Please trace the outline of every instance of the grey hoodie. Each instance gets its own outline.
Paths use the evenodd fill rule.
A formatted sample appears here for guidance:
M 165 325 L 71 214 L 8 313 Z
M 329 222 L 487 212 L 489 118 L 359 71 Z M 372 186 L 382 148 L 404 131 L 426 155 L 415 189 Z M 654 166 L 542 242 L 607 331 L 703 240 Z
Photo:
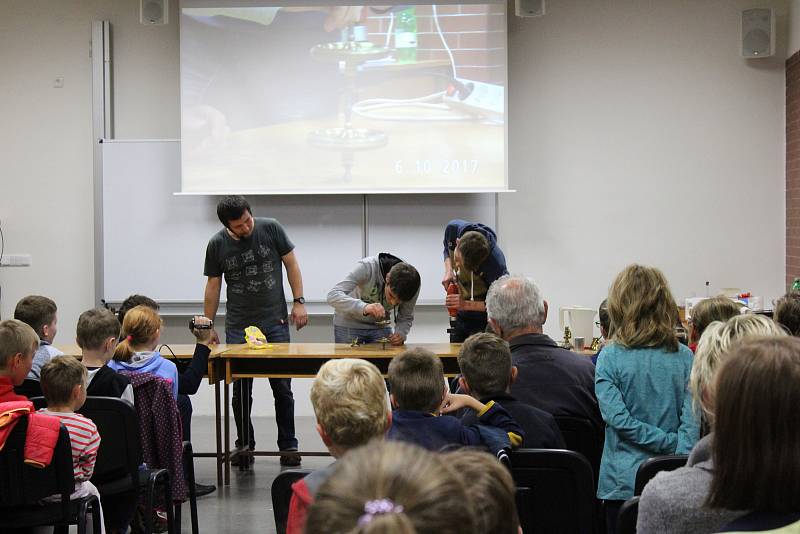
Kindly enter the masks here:
M 334 320 L 334 325 L 350 328 L 375 329 L 385 328 L 375 323 L 378 319 L 371 316 L 364 316 L 363 311 L 368 304 L 375 303 L 381 303 L 388 314 L 396 307 L 390 305 L 386 302 L 384 289 L 385 285 L 386 266 L 402 261 L 388 254 L 381 254 L 377 256 L 370 256 L 360 260 L 354 270 L 348 274 L 346 278 L 335 285 L 329 292 L 327 296 L 327 303 L 335 309 Z M 414 319 L 413 313 L 418 296 L 418 292 L 410 301 L 399 303 L 395 316 L 395 332 L 407 338 Z

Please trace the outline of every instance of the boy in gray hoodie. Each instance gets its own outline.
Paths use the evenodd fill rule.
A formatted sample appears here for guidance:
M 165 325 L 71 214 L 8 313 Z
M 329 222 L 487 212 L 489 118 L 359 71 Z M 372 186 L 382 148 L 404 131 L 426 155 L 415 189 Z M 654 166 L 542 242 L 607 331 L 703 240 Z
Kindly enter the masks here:
M 357 339 L 359 343 L 372 343 L 386 337 L 393 345 L 402 345 L 407 337 L 413 322 L 413 313 L 420 287 L 420 275 L 414 267 L 391 254 L 381 253 L 376 256 L 370 256 L 360 260 L 354 270 L 349 273 L 346 278 L 334 286 L 327 295 L 327 302 L 335 309 L 334 320 L 334 335 L 336 343 L 350 343 Z M 394 328 L 392 332 L 390 313 L 394 310 Z

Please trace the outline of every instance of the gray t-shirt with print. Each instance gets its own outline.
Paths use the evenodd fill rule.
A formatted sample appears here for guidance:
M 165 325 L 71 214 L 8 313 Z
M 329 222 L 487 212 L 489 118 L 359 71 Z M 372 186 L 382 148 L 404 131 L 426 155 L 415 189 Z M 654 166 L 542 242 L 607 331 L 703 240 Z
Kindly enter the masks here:
M 263 327 L 273 326 L 287 319 L 287 309 L 283 286 L 283 266 L 281 258 L 295 248 L 277 219 L 254 218 L 254 229 L 250 236 L 237 240 L 231 237 L 226 228 L 222 229 L 209 240 L 205 258 L 204 275 L 210 277 L 223 276 L 227 286 L 226 327 L 241 329 L 251 325 Z

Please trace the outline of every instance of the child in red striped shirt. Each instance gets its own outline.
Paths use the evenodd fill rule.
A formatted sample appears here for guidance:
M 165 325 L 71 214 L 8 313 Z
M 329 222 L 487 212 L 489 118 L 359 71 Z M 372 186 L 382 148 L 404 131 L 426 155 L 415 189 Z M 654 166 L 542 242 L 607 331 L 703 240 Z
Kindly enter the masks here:
M 59 418 L 70 434 L 75 483 L 75 490 L 71 496 L 72 500 L 92 494 L 100 498 L 97 488 L 90 482 L 99 448 L 100 438 L 96 425 L 89 419 L 74 412 L 82 407 L 86 399 L 86 392 L 88 377 L 86 368 L 73 356 L 56 356 L 42 367 L 40 376 L 42 390 L 47 402 L 47 408 L 39 411 Z

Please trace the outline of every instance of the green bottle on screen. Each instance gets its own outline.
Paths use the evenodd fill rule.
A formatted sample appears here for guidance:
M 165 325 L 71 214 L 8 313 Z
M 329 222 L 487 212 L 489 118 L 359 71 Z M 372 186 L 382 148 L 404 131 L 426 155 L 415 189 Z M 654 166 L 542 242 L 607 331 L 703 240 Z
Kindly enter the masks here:
M 795 293 L 796 292 L 800 293 L 800 278 L 795 277 L 791 287 L 791 292 Z
M 410 6 L 395 14 L 395 38 L 396 58 L 399 63 L 406 63 L 416 61 L 417 55 L 417 20 L 414 6 Z

